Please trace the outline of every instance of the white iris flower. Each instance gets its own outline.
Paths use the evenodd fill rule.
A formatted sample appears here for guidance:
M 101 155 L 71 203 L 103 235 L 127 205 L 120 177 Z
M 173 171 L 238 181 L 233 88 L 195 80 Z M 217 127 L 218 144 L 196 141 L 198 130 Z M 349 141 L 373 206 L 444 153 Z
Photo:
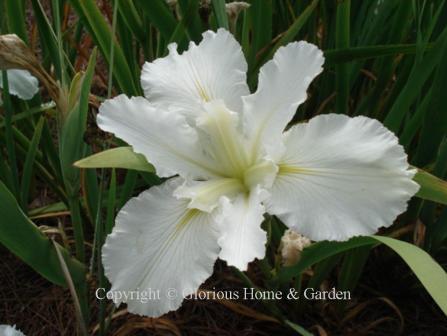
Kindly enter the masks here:
M 37 78 L 32 75 L 29 71 L 20 69 L 11 69 L 6 71 L 7 73 L 9 90 L 10 94 L 14 95 L 24 100 L 28 100 L 32 99 L 39 89 L 38 82 Z M 2 72 L 0 70 L 0 88 L 3 88 Z
M 266 232 L 261 229 L 264 212 L 276 215 L 289 227 L 314 240 L 345 240 L 353 236 L 373 234 L 382 226 L 390 226 L 397 215 L 405 211 L 408 201 L 420 187 L 412 180 L 416 171 L 409 169 L 406 155 L 395 136 L 378 121 L 364 117 L 351 118 L 344 115 L 322 115 L 284 131 L 299 105 L 305 101 L 308 85 L 321 72 L 324 59 L 322 53 L 316 46 L 302 41 L 279 48 L 273 59 L 261 68 L 257 92 L 251 94 L 246 83 L 247 65 L 240 46 L 230 33 L 222 29 L 216 32 L 206 31 L 199 46 L 191 43 L 188 51 L 178 55 L 175 44 L 169 45 L 169 55 L 144 65 L 141 80 L 146 98 L 121 95 L 101 104 L 97 120 L 99 127 L 128 142 L 136 152 L 144 154 L 161 177 L 178 176 L 131 199 L 118 214 L 114 230 L 107 238 L 102 254 L 106 274 L 112 284 L 112 291 L 158 291 L 159 297 L 145 303 L 133 296 L 114 296 L 115 303 L 127 302 L 129 312 L 151 316 L 159 316 L 180 306 L 184 297 L 195 292 L 212 273 L 215 260 L 219 258 L 243 271 L 247 269 L 248 263 L 265 255 Z
M 6 325 L 0 325 L 0 336 L 25 336 L 23 333 L 14 326 Z

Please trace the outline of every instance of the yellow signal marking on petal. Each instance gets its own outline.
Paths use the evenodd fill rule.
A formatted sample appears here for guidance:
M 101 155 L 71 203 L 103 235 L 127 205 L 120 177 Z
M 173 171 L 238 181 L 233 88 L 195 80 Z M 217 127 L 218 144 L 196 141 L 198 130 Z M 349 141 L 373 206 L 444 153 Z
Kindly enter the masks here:
M 314 175 L 315 173 L 316 172 L 311 169 L 306 168 L 302 168 L 295 166 L 284 164 L 279 164 L 278 176 L 279 175 L 290 175 L 297 174 Z
M 206 102 L 212 101 L 211 100 L 211 99 L 206 91 L 198 80 L 195 80 L 195 85 L 198 92 L 201 98 Z
M 137 288 L 142 286 L 144 280 L 152 276 L 155 268 L 154 266 L 158 263 L 170 246 L 175 243 L 176 238 L 184 231 L 183 229 L 197 216 L 202 212 L 196 209 L 189 209 L 180 219 L 175 228 L 169 235 L 161 247 L 156 253 L 154 257 L 152 258 L 151 263 L 153 267 L 148 268 L 145 273 L 145 275 L 139 280 Z
M 274 163 L 267 161 L 262 162 L 254 165 L 245 170 L 244 175 L 244 183 L 247 188 L 251 189 L 258 184 L 265 185 L 271 185 L 274 179 L 278 172 L 278 167 Z
M 222 168 L 227 172 L 227 176 L 242 179 L 244 172 L 248 165 L 248 159 L 238 126 L 238 116 L 226 108 L 222 101 L 213 101 L 206 106 L 207 114 L 201 118 L 201 126 L 210 137 L 210 148 L 215 156 L 215 160 L 220 163 Z
M 176 226 L 174 235 L 179 231 L 181 231 L 194 217 L 198 215 L 201 211 L 197 209 L 189 209 L 179 221 Z

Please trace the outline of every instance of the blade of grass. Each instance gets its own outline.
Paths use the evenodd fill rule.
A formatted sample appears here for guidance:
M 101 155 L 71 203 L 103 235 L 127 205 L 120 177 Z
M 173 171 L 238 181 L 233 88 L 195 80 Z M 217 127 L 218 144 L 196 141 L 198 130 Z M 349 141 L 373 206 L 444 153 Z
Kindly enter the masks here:
M 93 267 L 95 266 L 98 282 L 98 288 L 105 288 L 106 284 L 106 280 L 104 274 L 101 257 L 101 250 L 104 243 L 105 237 L 104 232 L 105 228 L 102 221 L 102 202 L 104 191 L 103 185 L 104 177 L 104 169 L 102 169 L 100 174 L 101 178 L 101 181 L 99 189 L 99 193 L 95 223 L 94 243 L 93 244 L 94 247 L 91 260 L 91 273 L 93 273 Z M 100 300 L 99 307 L 98 318 L 100 322 L 99 334 L 100 336 L 104 335 L 105 331 L 105 318 L 106 304 L 105 300 Z M 95 265 L 95 252 L 97 256 Z
M 51 282 L 61 286 L 66 286 L 66 282 L 57 257 L 54 247 L 49 240 L 27 216 L 23 213 L 14 197 L 1 180 L 0 182 L 0 212 L 2 215 L 0 222 L 0 242 L 6 247 L 40 274 Z M 83 265 L 76 260 L 70 257 L 67 251 L 63 249 L 62 253 L 70 271 L 73 281 L 77 284 L 84 281 L 85 270 Z
M 132 73 L 126 60 L 123 51 L 113 35 L 110 28 L 107 24 L 101 12 L 93 0 L 70 0 L 70 2 L 77 13 L 84 21 L 85 24 L 91 35 L 96 42 L 108 64 L 112 63 L 110 58 L 111 52 L 111 45 L 110 41 L 113 41 L 114 47 L 114 77 L 118 85 L 123 92 L 129 95 L 139 95 L 141 90 L 137 84 L 136 86 L 137 79 L 132 77 Z
M 290 26 L 287 31 L 281 33 L 280 37 L 270 50 L 267 52 L 262 53 L 259 57 L 257 64 L 256 69 L 259 69 L 267 60 L 271 59 L 278 48 L 292 42 L 307 22 L 317 6 L 319 0 L 313 0 L 305 9 L 294 21 Z
M 79 170 L 72 166 L 74 162 L 84 155 L 85 147 L 83 140 L 87 119 L 89 96 L 91 84 L 93 77 L 96 60 L 96 49 L 94 49 L 89 61 L 86 71 L 82 78 L 80 87 L 74 86 L 74 90 L 80 90 L 79 95 L 79 101 L 70 112 L 62 128 L 60 138 L 60 154 L 63 177 L 66 191 L 67 191 L 69 207 L 71 212 L 76 246 L 76 254 L 79 260 L 85 262 L 84 237 L 83 226 L 80 208 L 79 199 L 80 177 Z M 70 96 L 76 96 L 78 95 L 70 92 Z
M 43 156 L 41 152 L 37 151 L 36 154 L 36 158 L 35 167 L 38 172 L 40 177 L 47 183 L 62 200 L 66 200 L 66 193 L 57 182 L 57 177 L 51 174 L 49 170 L 45 166 L 43 161 L 42 163 Z M 17 151 L 19 157 L 25 159 L 31 142 L 22 132 L 15 127 L 12 127 L 12 131 L 13 133 Z M 7 132 L 0 132 L 0 138 L 6 141 L 6 136 L 3 134 Z
M 73 163 L 82 157 L 84 153 L 85 147 L 83 140 L 83 136 L 86 128 L 90 89 L 93 77 L 96 60 L 96 48 L 90 58 L 85 74 L 81 75 L 75 76 L 74 80 L 80 80 L 80 86 L 75 85 L 71 87 L 77 92 L 75 93 L 71 92 L 69 97 L 79 97 L 74 107 L 70 112 L 62 128 L 60 136 L 60 147 L 59 149 L 64 180 L 67 189 L 67 193 L 71 196 L 77 195 L 79 188 L 79 170 L 73 167 Z
M 357 114 L 370 115 L 374 115 L 384 91 L 393 74 L 397 64 L 393 57 L 384 57 L 377 60 L 375 65 L 377 76 L 377 80 L 375 81 L 373 90 L 364 100 L 360 105 Z M 396 11 L 396 13 L 393 17 L 391 26 L 387 34 L 387 39 L 389 43 L 401 43 L 406 35 L 411 22 L 410 18 L 411 16 L 411 6 L 402 1 Z
M 437 251 L 442 248 L 443 244 L 447 239 L 447 208 L 445 208 L 434 225 L 429 228 L 428 233 L 430 236 L 430 241 L 429 239 L 428 247 L 432 253 Z
M 324 51 L 325 61 L 326 59 L 325 66 L 331 66 L 340 63 L 351 62 L 357 60 L 362 60 L 392 55 L 400 55 L 415 54 L 417 51 L 417 44 L 397 44 L 395 45 L 380 45 L 361 47 L 352 47 L 344 49 L 330 49 Z M 427 45 L 427 50 L 431 50 L 433 48 L 433 44 Z
M 361 246 L 363 247 L 358 247 L 347 252 L 346 252 L 339 274 L 338 281 L 338 285 L 337 289 L 343 291 L 353 291 L 357 285 L 360 278 L 362 274 L 364 267 L 369 256 L 371 250 L 371 246 Z M 346 301 L 340 301 L 336 303 L 338 312 L 342 313 L 346 306 Z
M 81 176 L 82 176 L 81 180 L 83 193 L 83 203 L 84 203 L 91 223 L 95 223 L 96 214 L 97 210 L 98 199 L 100 192 L 98 188 L 98 178 L 96 170 L 91 169 L 85 170 L 81 172 Z M 90 152 L 90 147 L 87 151 Z
M 113 9 L 112 28 L 112 33 L 110 36 L 110 46 L 109 65 L 108 80 L 108 84 L 107 97 L 109 98 L 111 97 L 113 80 L 114 58 L 115 55 L 114 48 L 115 47 L 114 38 L 116 31 L 117 16 L 119 5 L 119 0 L 115 0 L 114 3 Z
M 8 24 L 9 30 L 10 32 L 15 34 L 19 36 L 25 43 L 28 43 L 28 39 L 26 27 L 25 11 L 24 0 L 6 0 L 5 5 L 7 14 L 6 16 Z
M 81 19 L 78 18 L 78 19 L 75 26 L 73 35 L 70 39 L 70 43 L 74 46 L 80 45 L 81 43 L 81 39 L 83 35 L 83 31 L 84 27 Z M 78 55 L 78 51 L 76 48 L 72 48 L 69 51 L 68 57 L 68 61 L 70 64 L 74 64 Z
M 44 215 L 50 213 L 60 212 L 67 211 L 67 207 L 65 203 L 63 202 L 57 202 L 55 203 L 49 204 L 42 207 L 31 209 L 28 213 L 28 217 L 32 218 L 36 216 Z
M 435 76 L 431 90 L 430 98 L 430 102 L 424 116 L 417 152 L 414 163 L 419 166 L 424 166 L 435 160 L 438 148 L 443 138 L 447 133 L 447 112 L 446 114 L 447 102 L 445 96 L 445 91 L 447 87 L 447 57 L 447 35 L 444 39 L 443 51 L 441 53 L 441 61 L 435 71 Z
M 433 202 L 427 201 L 423 203 L 420 213 L 420 218 L 427 228 L 425 238 L 426 245 L 431 246 L 430 241 L 433 240 L 433 227 L 437 221 L 436 220 L 438 212 L 438 204 Z M 443 141 L 440 145 L 436 161 L 433 170 L 433 175 L 444 179 L 447 175 L 447 137 L 445 137 Z
M 83 313 L 81 306 L 80 300 L 78 297 L 76 289 L 72 278 L 60 249 L 59 245 L 53 240 L 52 241 L 53 245 L 60 263 L 61 268 L 71 295 L 74 302 L 75 312 L 80 330 L 81 334 L 85 336 L 88 336 L 88 333 L 84 316 L 85 312 Z
M 58 155 L 58 151 L 54 142 L 53 137 L 49 124 L 49 120 L 46 119 L 43 127 L 41 143 L 42 143 L 42 155 L 44 159 L 48 162 L 48 166 L 50 172 L 51 171 L 55 178 L 55 182 L 63 186 L 63 180 L 60 162 L 60 159 Z
M 103 182 L 104 180 L 104 169 L 101 169 L 100 176 L 100 184 L 98 190 L 99 190 L 98 195 L 97 202 L 95 207 L 97 212 L 93 214 L 94 221 L 94 234 L 92 254 L 90 260 L 90 268 L 89 266 L 90 273 L 94 273 L 94 269 L 96 265 L 96 260 L 100 258 L 100 250 L 102 245 L 103 239 L 103 234 L 102 215 L 101 217 L 102 211 L 102 202 L 104 190 Z
M 25 161 L 23 168 L 21 184 L 21 199 L 22 209 L 26 210 L 28 206 L 28 199 L 32 174 L 33 165 L 34 165 L 37 148 L 40 141 L 41 136 L 43 127 L 45 121 L 44 117 L 41 117 L 35 129 L 33 137 Z
M 115 216 L 116 194 L 116 173 L 115 169 L 112 169 L 112 171 L 110 179 L 109 190 L 107 202 L 107 213 L 106 217 L 105 234 L 106 235 L 111 233 L 113 228 Z
M 197 43 L 202 39 L 202 33 L 203 29 L 201 19 L 199 13 L 200 8 L 199 7 L 200 5 L 198 0 L 180 0 L 179 5 L 182 13 L 182 17 L 186 17 L 190 18 L 189 22 L 186 26 L 187 33 L 189 37 L 189 39 Z
M 11 168 L 13 187 L 12 191 L 14 195 L 19 198 L 20 197 L 19 190 L 19 182 L 17 162 L 15 147 L 13 136 L 13 128 L 12 124 L 13 110 L 9 88 L 7 71 L 2 71 L 3 89 L 3 95 L 5 115 L 5 130 L 6 146 L 9 162 Z
M 285 324 L 291 328 L 292 330 L 296 331 L 299 335 L 304 336 L 312 336 L 313 334 L 309 332 L 302 327 L 295 323 L 288 320 L 285 320 Z
M 259 52 L 271 42 L 272 36 L 272 0 L 255 0 L 248 9 L 247 12 L 251 17 L 251 23 L 252 27 L 251 34 L 251 44 L 249 50 L 247 62 L 249 66 L 248 73 L 252 75 L 256 67 L 256 59 Z
M 320 286 L 324 279 L 328 277 L 331 271 L 336 267 L 342 256 L 343 255 L 339 254 L 325 259 L 316 265 L 313 275 L 309 281 L 308 286 L 308 288 L 312 288 L 316 289 Z
M 4 182 L 7 188 L 11 190 L 13 187 L 13 178 L 12 173 L 10 168 L 7 164 L 7 160 L 3 155 L 3 151 L 0 151 L 0 181 Z
M 225 0 L 213 0 L 211 1 L 213 12 L 215 16 L 218 27 L 224 28 L 228 30 L 229 30 L 229 24 L 225 6 Z
M 118 202 L 117 209 L 121 209 L 124 205 L 129 199 L 131 197 L 136 185 L 138 175 L 137 171 L 135 171 L 131 170 L 127 172 L 124 183 L 121 190 L 120 197 Z
M 242 23 L 241 42 L 242 50 L 246 59 L 248 59 L 248 58 L 250 51 L 250 36 L 251 20 L 251 16 L 249 12 L 247 11 L 242 12 L 243 18 Z
M 50 103 L 43 104 L 26 110 L 22 112 L 16 114 L 12 116 L 12 122 L 17 122 L 30 117 L 34 115 L 39 114 L 46 111 L 54 108 L 56 103 L 52 102 L 48 102 Z M 0 129 L 5 127 L 5 122 L 4 120 L 0 120 Z
M 177 21 L 168 7 L 165 1 L 161 0 L 154 0 L 150 1 L 144 0 L 137 0 L 136 3 L 139 4 L 149 19 L 149 20 L 159 31 L 165 40 L 169 40 L 173 33 L 177 25 Z
M 35 16 L 40 38 L 40 41 L 43 49 L 48 52 L 49 57 L 50 55 L 51 63 L 54 65 L 57 76 L 61 81 L 63 77 L 68 78 L 67 74 L 64 75 L 60 72 L 63 68 L 64 72 L 66 69 L 60 63 L 61 59 L 60 54 L 66 58 L 66 64 L 70 66 L 70 70 L 73 70 L 73 66 L 65 53 L 63 49 L 59 49 L 59 44 L 57 36 L 53 29 L 53 28 L 40 1 L 41 0 L 32 0 L 33 12 Z
M 436 66 L 440 62 L 443 49 L 444 39 L 447 38 L 447 28 L 445 28 L 441 35 L 438 38 L 432 50 L 428 51 L 421 62 L 416 65 L 412 71 L 404 87 L 397 98 L 394 102 L 390 111 L 384 121 L 384 125 L 389 129 L 395 133 L 398 133 L 405 115 L 413 102 L 419 95 L 424 84 L 432 73 Z
M 338 283 L 340 290 L 352 290 L 357 283 L 360 277 L 363 267 L 366 262 L 369 255 L 370 250 L 370 246 L 366 246 L 364 247 L 358 247 L 346 253 L 343 262 L 340 272 Z
M 138 40 L 141 44 L 145 44 L 147 39 L 146 38 L 146 33 L 143 27 L 143 23 L 141 18 L 135 7 L 134 3 L 131 1 L 124 1 L 126 2 L 119 1 L 118 9 L 120 14 L 123 18 L 127 26 L 132 32 L 133 34 Z
M 335 107 L 335 112 L 340 114 L 349 113 L 349 90 L 350 86 L 349 81 L 349 74 L 350 68 L 349 64 L 342 63 L 335 66 L 335 88 L 336 92 Z M 337 3 L 336 20 L 336 31 L 335 36 L 337 49 L 348 48 L 350 44 L 350 7 L 351 5 L 350 0 L 342 0 Z
M 410 119 L 405 125 L 404 129 L 401 136 L 399 138 L 399 142 L 408 150 L 413 139 L 422 125 L 424 117 L 429 106 L 431 99 L 431 89 L 425 96 L 422 101 L 419 105 L 414 114 Z
M 133 34 L 126 24 L 122 15 L 118 13 L 116 25 L 116 33 L 119 39 L 122 48 L 130 69 L 134 78 L 140 78 L 140 66 L 139 62 L 140 46 L 147 48 L 146 44 L 141 44 L 136 41 Z M 144 54 L 148 52 L 143 49 Z
M 75 244 L 76 254 L 77 259 L 81 262 L 84 263 L 86 259 L 85 253 L 84 242 L 84 232 L 80 206 L 78 198 L 73 197 L 68 197 L 68 206 L 70 210 L 70 214 L 74 233 Z
M 64 59 L 63 52 L 64 54 L 64 49 L 62 40 L 61 25 L 60 13 L 61 13 L 59 5 L 59 0 L 52 0 L 52 11 L 54 23 L 56 30 L 56 37 L 58 54 L 59 62 L 59 68 L 60 66 L 59 72 L 61 75 L 60 79 L 63 89 L 67 88 L 68 80 L 65 68 Z
M 37 160 L 35 160 L 34 165 L 36 172 L 39 176 L 47 185 L 51 187 L 51 188 L 60 199 L 65 202 L 67 201 L 67 196 L 65 191 L 60 184 L 57 183 L 57 179 L 46 169 L 46 167 Z M 28 148 L 24 148 L 21 146 L 17 146 L 18 152 L 22 157 L 24 161 L 28 152 Z M 36 156 L 39 154 L 37 152 Z

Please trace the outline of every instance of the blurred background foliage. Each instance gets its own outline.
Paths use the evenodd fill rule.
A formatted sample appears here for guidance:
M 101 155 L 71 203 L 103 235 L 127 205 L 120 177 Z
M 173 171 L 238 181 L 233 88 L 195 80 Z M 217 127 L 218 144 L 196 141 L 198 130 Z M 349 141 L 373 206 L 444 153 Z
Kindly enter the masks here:
M 166 56 L 168 43 L 177 42 L 180 51 L 186 50 L 190 41 L 200 42 L 202 31 L 223 27 L 230 30 L 241 44 L 249 65 L 248 82 L 252 91 L 256 89 L 259 68 L 283 45 L 296 40 L 305 40 L 319 46 L 325 53 L 324 72 L 310 85 L 308 100 L 298 108 L 293 124 L 323 113 L 343 113 L 351 116 L 364 115 L 380 120 L 399 137 L 409 156 L 410 163 L 442 179 L 447 178 L 447 7 L 444 0 L 319 0 L 305 1 L 283 0 L 256 0 L 231 4 L 223 0 L 113 0 L 0 0 L 0 34 L 16 33 L 37 57 L 46 73 L 58 83 L 58 99 L 51 95 L 44 82 L 39 94 L 29 101 L 22 101 L 3 90 L 0 120 L 0 242 L 52 283 L 68 287 L 72 297 L 78 333 L 134 335 L 138 329 L 163 330 L 168 333 L 205 334 L 228 334 L 242 330 L 247 334 L 289 333 L 327 335 L 338 334 L 369 335 L 424 334 L 447 335 L 446 297 L 435 297 L 447 286 L 442 277 L 428 279 L 432 274 L 445 272 L 426 255 L 414 254 L 409 246 L 417 246 L 429 253 L 444 269 L 447 263 L 447 207 L 447 183 L 428 178 L 434 187 L 411 201 L 408 211 L 390 228 L 380 233 L 410 243 L 361 237 L 345 243 L 319 243 L 312 246 L 293 268 L 282 268 L 277 251 L 284 227 L 275 217 L 267 218 L 263 225 L 270 237 L 266 259 L 254 263 L 247 274 L 235 273 L 236 278 L 229 276 L 233 271 L 218 263 L 213 281 L 203 289 L 219 286 L 254 286 L 261 289 L 276 289 L 313 287 L 352 290 L 356 299 L 348 303 L 270 302 L 248 307 L 244 303 L 220 302 L 231 312 L 258 324 L 251 330 L 242 322 L 231 326 L 206 322 L 210 317 L 190 303 L 179 313 L 155 321 L 117 313 L 107 301 L 96 302 L 91 289 L 107 286 L 99 255 L 105 236 L 111 231 L 116 213 L 128 199 L 142 190 L 161 182 L 144 159 L 134 157 L 124 148 L 119 149 L 122 162 L 103 156 L 101 169 L 78 169 L 72 163 L 91 154 L 126 144 L 98 131 L 95 122 L 96 109 L 103 100 L 116 94 L 141 95 L 139 74 L 143 62 Z M 389 250 L 373 247 L 382 242 L 401 255 L 439 305 L 439 309 L 410 270 Z M 176 319 L 185 319 L 195 313 L 201 318 L 192 321 L 203 329 L 191 329 L 188 323 L 176 323 Z M 20 324 L 11 311 L 2 322 Z M 43 331 L 29 331 L 27 335 L 49 335 L 58 333 Z M 127 170 L 111 168 L 139 168 Z

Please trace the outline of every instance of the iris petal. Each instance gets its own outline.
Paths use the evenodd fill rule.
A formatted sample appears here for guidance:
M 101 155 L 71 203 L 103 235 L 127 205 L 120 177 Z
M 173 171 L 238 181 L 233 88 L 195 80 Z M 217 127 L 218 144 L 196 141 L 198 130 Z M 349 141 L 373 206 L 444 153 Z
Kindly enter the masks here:
M 312 44 L 301 41 L 292 43 L 278 49 L 272 60 L 266 63 L 260 70 L 258 88 L 255 93 L 243 98 L 243 108 L 245 131 L 251 142 L 251 151 L 253 155 L 263 156 L 265 151 L 274 158 L 280 152 L 281 136 L 284 129 L 295 113 L 298 106 L 307 99 L 307 89 L 311 82 L 322 70 L 322 65 L 324 61 L 322 51 Z
M 188 125 L 182 115 L 173 113 L 172 115 L 160 113 L 159 109 L 153 106 L 144 97 L 134 97 L 130 99 L 124 95 L 120 95 L 103 103 L 100 107 L 97 119 L 98 126 L 105 131 L 111 132 L 131 145 L 136 152 L 144 154 L 155 167 L 159 176 L 168 177 L 177 174 L 199 178 L 205 178 L 219 176 L 219 170 L 210 159 L 205 156 L 197 135 L 196 131 Z
M 194 118 L 200 115 L 202 103 L 218 99 L 223 100 L 230 109 L 236 111 L 241 111 L 242 103 L 241 97 L 249 93 L 246 78 L 247 64 L 239 44 L 229 32 L 220 28 L 217 32 L 208 31 L 203 34 L 203 39 L 198 46 L 191 42 L 189 49 L 180 55 L 177 51 L 177 45 L 172 43 L 169 47 L 169 55 L 158 59 L 151 63 L 145 63 L 142 70 L 141 81 L 146 97 L 154 104 L 166 107 L 175 106 L 188 116 Z
M 265 246 L 267 238 L 266 232 L 261 228 L 261 224 L 264 218 L 263 216 L 265 209 L 262 202 L 268 195 L 263 189 L 257 187 L 246 194 L 240 194 L 237 198 L 232 201 L 225 199 L 223 201 L 222 213 L 218 220 L 221 234 L 218 241 L 219 245 L 222 249 L 220 253 L 219 258 L 226 261 L 228 265 L 234 266 L 243 271 L 247 270 L 248 264 L 256 258 L 263 259 L 265 255 Z
M 28 100 L 32 99 L 39 89 L 39 85 L 38 81 L 29 71 L 20 69 L 11 69 L 7 71 L 9 93 L 15 95 L 24 100 Z M 0 88 L 4 87 L 3 86 L 2 74 L 0 71 Z
M 128 202 L 118 214 L 113 232 L 107 237 L 102 253 L 105 274 L 112 283 L 111 293 L 122 293 L 114 296 L 114 303 L 127 302 L 129 312 L 155 317 L 179 308 L 185 296 L 195 293 L 199 287 L 213 272 L 213 266 L 220 250 L 217 244 L 217 232 L 212 216 L 198 210 L 187 208 L 188 201 L 178 199 L 172 196 L 173 191 L 183 182 L 178 178 L 169 181 L 159 187 L 154 187 L 142 193 Z M 141 293 L 149 293 L 153 294 L 147 302 L 141 301 Z M 140 293 L 140 297 L 134 294 L 133 298 L 124 293 Z
M 284 134 L 284 140 L 286 151 L 278 162 L 279 172 L 271 190 L 271 198 L 267 201 L 269 212 L 277 215 L 291 228 L 314 240 L 345 240 L 357 235 L 366 235 L 375 233 L 382 226 L 386 227 L 392 224 L 397 215 L 406 210 L 408 200 L 417 192 L 419 186 L 412 179 L 416 171 L 410 169 L 403 147 L 399 145 L 396 136 L 376 120 L 364 117 L 351 118 L 347 116 L 330 114 L 315 117 L 308 123 L 296 125 Z

